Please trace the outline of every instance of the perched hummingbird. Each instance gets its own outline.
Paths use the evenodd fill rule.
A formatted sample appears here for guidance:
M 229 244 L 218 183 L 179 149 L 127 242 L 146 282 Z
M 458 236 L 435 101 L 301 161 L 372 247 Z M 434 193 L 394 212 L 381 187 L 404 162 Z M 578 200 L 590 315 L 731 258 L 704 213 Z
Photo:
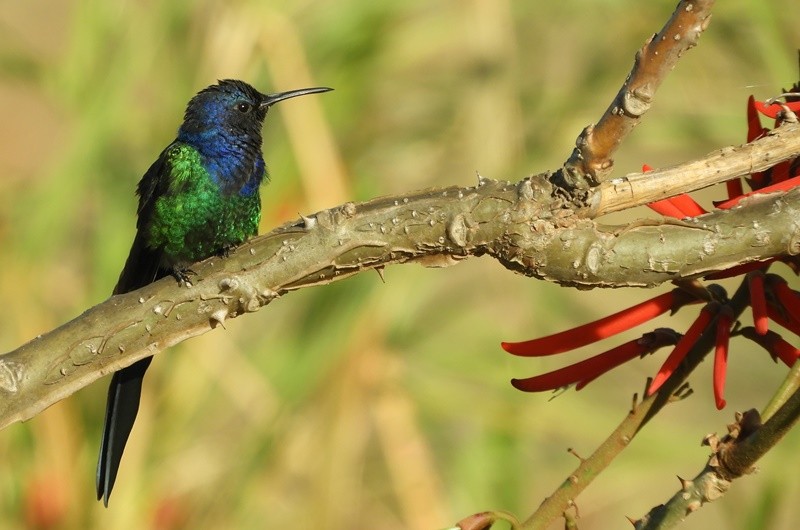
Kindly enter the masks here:
M 256 234 L 261 214 L 259 187 L 268 177 L 262 153 L 262 125 L 270 105 L 289 98 L 333 90 L 325 87 L 308 88 L 266 95 L 240 80 L 222 80 L 197 93 L 189 102 L 176 138 L 160 155 L 144 175 L 136 188 L 139 197 L 137 231 L 131 250 L 113 293 L 118 294 L 130 292 L 168 275 L 184 280 L 190 264 L 235 247 Z M 147 357 L 115 373 L 110 384 L 96 479 L 97 497 L 107 505 L 117 474 L 123 451 L 137 414 L 143 377 L 152 359 Z

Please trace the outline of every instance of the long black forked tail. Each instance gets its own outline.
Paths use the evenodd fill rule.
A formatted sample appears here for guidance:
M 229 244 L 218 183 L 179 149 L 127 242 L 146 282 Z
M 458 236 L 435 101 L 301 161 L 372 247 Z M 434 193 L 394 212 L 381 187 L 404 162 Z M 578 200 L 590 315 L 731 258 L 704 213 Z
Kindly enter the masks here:
M 96 480 L 97 500 L 103 499 L 103 503 L 107 508 L 109 498 L 114 485 L 124 449 L 138 412 L 142 385 L 144 375 L 153 357 L 147 357 L 117 372 L 113 375 L 109 389 L 103 436 L 99 455 Z
M 142 387 L 143 377 L 153 358 L 147 357 L 115 373 L 112 378 L 109 389 L 104 428 L 98 460 L 96 480 L 97 500 L 102 499 L 106 508 L 116 479 L 123 452 L 137 415 Z M 151 249 L 145 244 L 141 229 L 136 235 L 130 252 L 113 294 L 121 294 L 135 290 L 169 274 L 169 270 L 160 267 L 161 253 Z

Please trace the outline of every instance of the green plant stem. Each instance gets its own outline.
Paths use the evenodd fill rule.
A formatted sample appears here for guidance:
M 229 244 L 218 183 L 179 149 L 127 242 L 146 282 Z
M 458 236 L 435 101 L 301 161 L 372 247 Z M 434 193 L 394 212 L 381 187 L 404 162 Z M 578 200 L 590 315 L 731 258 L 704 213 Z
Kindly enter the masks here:
M 684 520 L 686 516 L 700 508 L 704 504 L 718 499 L 726 493 L 735 479 L 752 472 L 757 461 L 781 440 L 800 418 L 800 389 L 796 389 L 766 422 L 752 431 L 728 437 L 719 442 L 714 453 L 702 471 L 692 481 L 682 481 L 682 488 L 667 503 L 655 507 L 634 525 L 637 530 L 662 530 L 673 527 Z
M 785 402 L 800 389 L 800 362 L 795 362 L 792 368 L 771 400 L 766 406 L 761 415 L 763 421 L 768 421 Z

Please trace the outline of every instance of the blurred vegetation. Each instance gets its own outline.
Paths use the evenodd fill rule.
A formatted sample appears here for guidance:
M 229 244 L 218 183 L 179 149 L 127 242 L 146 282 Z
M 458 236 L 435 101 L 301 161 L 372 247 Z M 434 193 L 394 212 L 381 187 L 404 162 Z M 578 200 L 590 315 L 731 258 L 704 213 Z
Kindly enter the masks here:
M 265 128 L 265 151 L 273 181 L 264 191 L 263 231 L 302 214 L 343 202 L 437 185 L 473 183 L 476 170 L 487 177 L 513 179 L 561 165 L 581 128 L 599 117 L 625 77 L 636 49 L 669 17 L 675 1 L 528 2 L 505 0 L 374 2 L 339 0 L 197 2 L 0 0 L 0 297 L 8 304 L 0 325 L 0 351 L 8 351 L 108 297 L 133 239 L 136 181 L 174 134 L 190 95 L 219 78 L 243 78 L 266 92 L 320 84 L 337 88 L 332 94 L 290 102 L 272 112 Z M 374 273 L 287 296 L 261 311 L 158 356 L 145 386 L 142 406 L 109 509 L 94 501 L 94 471 L 108 382 L 96 383 L 26 423 L 0 431 L 0 528 L 77 528 L 213 528 L 436 529 L 483 508 L 528 514 L 577 464 L 567 447 L 587 455 L 613 429 L 663 357 L 626 365 L 579 392 L 568 392 L 556 399 L 514 391 L 507 381 L 563 365 L 570 359 L 514 360 L 499 349 L 499 340 L 521 340 L 573 326 L 653 294 L 639 291 L 578 292 L 515 276 L 485 258 L 440 271 L 411 266 L 389 268 L 384 285 Z M 745 100 L 750 93 L 767 98 L 796 80 L 799 32 L 792 0 L 719 2 L 710 28 L 663 86 L 652 111 L 617 157 L 617 173 L 677 163 L 745 139 Z M 742 342 L 733 344 L 727 410 L 715 411 L 707 366 L 693 376 L 694 396 L 665 410 L 579 501 L 582 528 L 612 528 L 668 498 L 678 486 L 673 475 L 694 476 L 708 453 L 698 442 L 710 430 L 722 431 L 736 410 L 763 406 L 786 371 Z M 726 498 L 692 516 L 684 528 L 794 529 L 800 492 L 798 431 L 763 460 L 760 474 L 738 481 Z

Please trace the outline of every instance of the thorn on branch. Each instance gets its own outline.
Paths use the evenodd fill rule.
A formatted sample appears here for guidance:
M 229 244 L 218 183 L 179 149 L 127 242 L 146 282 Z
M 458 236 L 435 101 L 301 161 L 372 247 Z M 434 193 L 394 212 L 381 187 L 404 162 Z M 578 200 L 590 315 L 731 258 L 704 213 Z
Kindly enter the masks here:
M 705 435 L 701 442 L 701 446 L 707 446 L 711 448 L 712 452 L 716 453 L 720 442 L 720 440 L 716 433 L 712 433 Z
M 576 457 L 581 463 L 585 462 L 585 459 L 578 454 L 573 448 L 568 448 L 567 451 L 570 454 Z
M 316 227 L 317 223 L 317 218 L 314 216 L 309 216 L 309 217 L 299 214 L 303 222 L 303 228 L 307 231 L 311 230 Z
M 684 491 L 688 492 L 694 485 L 693 481 L 677 476 L 678 479 L 681 485 L 681 489 Z

